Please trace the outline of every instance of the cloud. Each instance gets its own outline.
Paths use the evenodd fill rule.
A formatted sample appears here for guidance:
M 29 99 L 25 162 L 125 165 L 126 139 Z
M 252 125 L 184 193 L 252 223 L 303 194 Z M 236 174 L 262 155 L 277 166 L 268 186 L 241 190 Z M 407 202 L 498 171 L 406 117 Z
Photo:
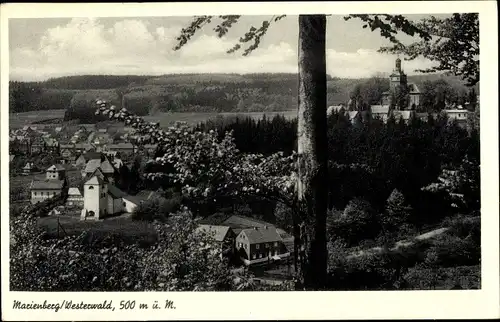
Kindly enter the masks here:
M 267 72 L 297 72 L 297 49 L 288 42 L 271 43 L 267 46 L 262 46 L 246 57 L 242 57 L 240 52 L 229 54 L 225 53 L 239 40 L 235 38 L 219 38 L 208 29 L 194 38 L 179 51 L 173 50 L 182 25 L 173 25 L 166 27 L 153 26 L 145 19 L 124 19 L 107 26 L 95 18 L 79 18 L 70 20 L 67 24 L 47 29 L 36 45 L 31 48 L 27 47 L 10 48 L 10 74 L 13 79 L 30 80 L 39 80 L 66 75 L 91 74 L 146 74 L 157 75 L 169 73 L 244 73 Z M 351 78 L 368 77 L 378 72 L 391 72 L 395 57 L 379 53 L 370 49 L 360 49 L 356 52 L 339 52 L 332 49 L 327 49 L 327 71 L 334 76 Z M 404 63 L 404 69 L 410 73 L 414 68 L 430 66 L 424 59 Z
M 327 59 L 327 71 L 330 75 L 343 78 L 359 78 L 370 77 L 379 73 L 390 73 L 394 68 L 396 56 L 387 54 L 380 53 L 372 49 L 360 49 L 355 52 L 339 52 L 329 48 L 326 53 Z M 432 66 L 435 63 L 423 58 L 418 58 L 411 61 L 403 61 L 402 66 L 406 73 L 410 75 L 414 74 L 414 69 L 424 69 Z

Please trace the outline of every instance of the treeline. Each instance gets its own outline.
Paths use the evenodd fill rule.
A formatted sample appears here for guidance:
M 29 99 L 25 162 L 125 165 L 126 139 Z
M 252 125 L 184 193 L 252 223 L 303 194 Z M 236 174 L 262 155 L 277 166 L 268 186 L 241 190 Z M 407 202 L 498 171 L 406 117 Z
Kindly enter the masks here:
M 353 124 L 345 115 L 335 113 L 328 117 L 328 153 L 330 165 L 330 178 L 331 188 L 329 201 L 331 208 L 342 209 L 354 198 L 361 198 L 370 203 L 376 213 L 382 212 L 389 196 L 394 189 L 400 191 L 414 210 L 410 219 L 418 225 L 431 224 L 443 219 L 453 211 L 449 206 L 449 202 L 444 196 L 420 190 L 425 186 L 436 181 L 443 167 L 459 165 L 464 157 L 479 161 L 479 133 L 474 131 L 470 134 L 454 122 L 450 123 L 446 116 L 440 116 L 436 119 L 431 118 L 426 122 L 414 118 L 407 125 L 404 121 L 392 118 L 385 124 L 378 120 L 369 119 Z M 227 131 L 233 131 L 237 146 L 242 152 L 262 153 L 266 154 L 278 151 L 290 153 L 296 148 L 296 120 L 288 120 L 280 115 L 272 119 L 254 120 L 250 118 L 217 119 L 200 124 L 198 128 L 207 130 L 212 129 L 217 130 L 221 135 Z
M 112 89 L 125 86 L 134 83 L 138 85 L 144 84 L 152 76 L 124 75 L 126 76 L 108 75 L 81 75 L 77 76 L 68 76 L 48 79 L 40 84 L 45 88 L 68 89 L 76 89 L 80 90 L 97 89 Z
M 11 113 L 44 110 L 63 109 L 67 109 L 73 97 L 77 91 L 73 90 L 44 89 L 39 83 L 11 82 L 9 84 L 9 110 Z

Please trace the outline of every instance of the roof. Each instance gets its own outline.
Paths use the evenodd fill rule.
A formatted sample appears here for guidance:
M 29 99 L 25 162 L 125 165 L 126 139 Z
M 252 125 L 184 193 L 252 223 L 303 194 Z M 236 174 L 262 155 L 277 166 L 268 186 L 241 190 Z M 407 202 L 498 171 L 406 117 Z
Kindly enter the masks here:
M 94 170 L 89 176 L 89 178 L 94 177 L 92 176 L 97 176 L 102 179 L 105 180 L 105 177 L 100 168 L 98 168 Z
M 199 225 L 196 230 L 198 232 L 203 232 L 211 235 L 216 241 L 221 242 L 224 240 L 230 229 L 230 227 L 226 226 L 205 225 Z
M 410 94 L 420 94 L 420 91 L 418 87 L 415 83 L 408 83 L 409 88 L 410 90 Z
M 45 140 L 45 144 L 48 146 L 58 146 L 59 144 L 57 140 L 53 138 L 46 138 Z
M 118 143 L 116 144 L 109 144 L 108 147 L 109 150 L 118 149 L 133 149 L 133 147 L 134 147 L 132 143 Z
M 46 170 L 47 171 L 63 171 L 67 169 L 63 166 L 64 165 L 59 164 L 55 164 L 53 165 Z
M 90 179 L 85 182 L 85 184 L 96 184 L 94 185 L 100 184 L 98 185 L 105 183 L 103 179 L 97 176 L 92 176 Z
M 134 196 L 136 196 L 143 199 L 144 200 L 149 200 L 153 198 L 154 197 L 161 197 L 159 193 L 157 191 L 147 190 L 143 190 L 139 192 Z
M 278 241 L 282 241 L 282 240 L 275 227 L 270 227 L 266 228 L 259 228 L 255 229 L 253 228 L 243 229 L 240 234 L 245 234 L 251 244 L 260 243 L 273 242 Z
M 113 166 L 112 166 L 108 160 L 104 160 L 100 165 L 100 167 L 103 173 L 111 174 L 115 172 L 115 170 Z M 92 159 L 91 161 L 93 161 Z
M 79 188 L 75 187 L 72 187 L 68 189 L 68 195 L 79 196 L 81 196 L 81 192 L 80 192 Z
M 84 154 L 84 157 L 89 160 L 93 159 L 97 159 L 101 160 L 103 156 L 102 153 L 93 151 L 89 151 Z
M 372 104 L 371 109 L 372 114 L 387 114 L 389 111 L 389 105 L 373 105 Z
M 77 143 L 73 146 L 77 149 L 89 149 L 87 150 L 94 148 L 95 146 L 91 145 L 93 144 L 85 143 Z
M 63 180 L 59 180 L 52 179 L 48 180 L 36 180 L 32 181 L 30 189 L 33 190 L 59 190 L 63 188 L 64 182 Z
M 348 112 L 349 118 L 349 119 L 353 119 L 357 116 L 359 112 L 357 111 L 350 111 Z
M 99 159 L 92 159 L 87 162 L 84 172 L 88 173 L 91 172 L 95 171 L 96 169 L 100 167 L 101 163 L 101 160 Z
M 29 163 L 29 162 L 22 168 L 26 169 L 30 169 L 34 167 L 33 163 Z
M 244 229 L 256 227 L 260 228 L 264 228 L 266 226 L 270 227 L 274 227 L 274 225 L 263 221 L 248 217 L 236 215 L 233 215 L 223 221 L 220 225 L 229 226 L 237 234 Z
M 127 194 L 112 184 L 109 184 L 108 187 L 108 192 L 114 199 L 123 198 L 127 197 Z
M 143 190 L 141 191 L 135 195 L 128 195 L 124 198 L 136 204 L 138 204 L 143 201 L 151 200 L 155 197 L 161 198 L 161 195 L 155 191 L 147 190 Z

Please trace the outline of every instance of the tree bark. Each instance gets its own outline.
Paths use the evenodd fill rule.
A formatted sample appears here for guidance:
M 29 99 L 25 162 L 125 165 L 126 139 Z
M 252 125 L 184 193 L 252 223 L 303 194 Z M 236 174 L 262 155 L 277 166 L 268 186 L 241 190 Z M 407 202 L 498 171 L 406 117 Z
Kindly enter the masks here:
M 294 218 L 295 256 L 298 262 L 297 267 L 297 289 L 312 290 L 322 289 L 326 285 L 327 271 L 326 220 L 328 190 L 327 147 L 326 78 L 325 37 L 326 29 L 326 15 L 299 15 L 299 22 L 298 67 L 299 71 L 298 137 L 298 166 L 297 199 L 299 210 Z

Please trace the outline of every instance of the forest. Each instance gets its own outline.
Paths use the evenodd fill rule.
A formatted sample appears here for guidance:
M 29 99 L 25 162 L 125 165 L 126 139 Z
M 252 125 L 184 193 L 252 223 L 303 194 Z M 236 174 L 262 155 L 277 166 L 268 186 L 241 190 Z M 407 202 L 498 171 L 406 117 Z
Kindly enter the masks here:
M 94 122 L 103 118 L 94 114 L 91 105 L 91 100 L 98 96 L 108 100 L 118 107 L 124 107 L 139 115 L 153 115 L 157 112 L 242 112 L 288 111 L 297 109 L 297 90 L 298 82 L 296 74 L 250 74 L 246 75 L 228 74 L 187 74 L 189 75 L 143 76 L 73 76 L 51 79 L 44 82 L 10 82 L 9 91 L 10 98 L 9 105 L 11 113 L 53 109 L 62 109 L 67 110 L 65 120 L 79 119 L 84 123 Z M 364 79 L 343 79 L 328 77 L 327 103 L 330 105 L 345 104 L 354 97 L 364 104 L 378 104 L 382 94 L 389 87 L 387 78 L 375 77 Z M 422 76 L 410 76 L 409 80 L 417 83 L 421 90 L 424 110 L 443 110 L 445 100 L 459 103 L 463 102 L 469 91 L 457 77 L 449 75 L 431 74 Z

